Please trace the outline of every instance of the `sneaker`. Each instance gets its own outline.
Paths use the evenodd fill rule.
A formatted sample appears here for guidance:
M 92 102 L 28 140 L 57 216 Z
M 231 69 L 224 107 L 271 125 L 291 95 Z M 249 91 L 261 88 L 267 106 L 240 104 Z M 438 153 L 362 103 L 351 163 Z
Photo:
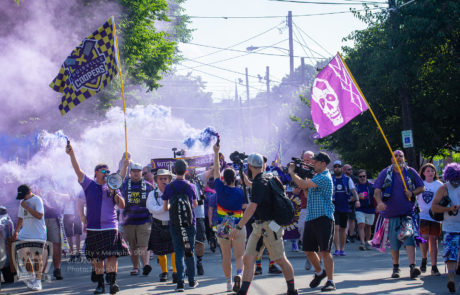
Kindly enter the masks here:
M 432 276 L 439 276 L 441 275 L 436 265 L 434 266 L 432 266 L 431 273 Z
M 226 281 L 226 288 L 227 292 L 231 292 L 233 289 L 232 282 L 233 281 L 230 280 Z
M 234 284 L 232 289 L 230 290 L 232 290 L 236 293 L 238 293 L 238 291 L 239 291 L 241 287 L 241 283 L 242 279 L 240 275 L 236 275 L 235 277 L 234 275 Z
M 321 288 L 322 293 L 323 292 L 332 291 L 336 290 L 335 284 L 332 282 L 328 280 L 323 288 Z
M 261 275 L 262 273 L 262 267 L 261 266 L 257 266 L 255 270 L 254 275 Z
M 80 253 L 77 253 L 75 257 L 75 262 L 82 262 L 82 258 Z
M 427 259 L 422 259 L 421 265 L 420 267 L 420 271 L 423 273 L 425 273 L 427 269 Z
M 413 279 L 417 278 L 421 273 L 420 269 L 416 268 L 418 267 L 413 266 L 412 268 L 411 266 L 410 273 L 410 278 Z
M 372 246 L 371 245 L 366 243 L 365 247 L 366 245 L 366 250 L 372 250 Z
M 184 292 L 184 287 L 185 289 L 184 284 L 184 283 L 182 280 L 181 282 L 177 282 L 176 291 L 179 292 Z
M 340 251 L 338 250 L 334 250 L 336 251 L 332 254 L 335 256 L 339 256 L 340 255 Z
M 195 289 L 199 284 L 197 280 L 193 280 L 195 281 L 189 281 L 189 288 L 191 289 Z
M 33 285 L 33 286 L 32 290 L 37 291 L 41 291 L 42 289 L 42 285 L 41 280 L 37 279 L 36 279 Z
M 54 269 L 53 274 L 53 275 L 56 279 L 57 280 L 62 280 L 63 278 L 61 272 L 61 270 L 59 269 Z
M 322 272 L 322 274 L 318 275 L 315 272 L 313 280 L 310 283 L 310 288 L 316 288 L 326 276 L 326 273 L 324 269 Z
M 447 287 L 450 293 L 455 293 L 456 289 L 455 287 L 455 283 L 454 281 L 450 281 L 450 279 L 447 283 Z
M 339 255 L 342 256 L 346 256 L 346 254 L 344 250 L 340 250 L 342 251 L 339 251 Z
M 349 239 L 351 243 L 354 243 L 355 241 L 355 236 L 350 236 Z
M 33 290 L 34 285 L 35 281 L 34 279 L 29 279 L 31 280 L 24 280 L 24 282 L 27 288 L 31 290 Z
M 393 272 L 392 273 L 391 278 L 400 278 L 400 269 L 398 268 L 393 268 Z
M 269 266 L 268 272 L 271 274 L 281 274 L 282 272 L 275 264 L 271 264 L 273 265 Z
M 172 283 L 178 283 L 178 276 L 176 272 L 173 272 L 172 275 Z
M 304 270 L 310 270 L 312 267 L 311 263 L 309 262 L 308 257 L 305 262 L 304 268 L 306 269 Z
M 216 251 L 217 245 L 216 241 L 212 240 L 209 244 L 210 244 L 210 250 L 214 253 Z
M 361 251 L 365 251 L 366 249 L 365 245 L 363 244 L 362 243 L 359 247 L 359 248 Z
M 168 281 L 168 273 L 166 272 L 162 272 L 164 273 L 161 273 L 159 277 L 160 277 L 160 282 L 164 282 Z
M 197 274 L 201 276 L 202 275 L 204 275 L 204 271 L 202 263 L 197 263 L 196 268 L 197 266 Z
M 152 267 L 151 266 L 147 264 L 147 266 L 146 264 L 143 268 L 143 275 L 146 276 L 152 271 Z

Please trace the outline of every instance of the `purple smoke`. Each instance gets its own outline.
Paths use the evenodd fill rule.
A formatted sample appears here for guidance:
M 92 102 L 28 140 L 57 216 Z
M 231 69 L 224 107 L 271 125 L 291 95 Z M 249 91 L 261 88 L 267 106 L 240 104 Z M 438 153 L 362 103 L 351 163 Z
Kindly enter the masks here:
M 219 136 L 219 135 L 217 131 L 212 127 L 208 127 L 205 129 L 199 134 L 195 136 L 189 136 L 184 142 L 185 145 L 190 149 L 198 142 L 200 142 L 204 148 L 208 148 L 213 140 L 214 139 L 218 140 Z

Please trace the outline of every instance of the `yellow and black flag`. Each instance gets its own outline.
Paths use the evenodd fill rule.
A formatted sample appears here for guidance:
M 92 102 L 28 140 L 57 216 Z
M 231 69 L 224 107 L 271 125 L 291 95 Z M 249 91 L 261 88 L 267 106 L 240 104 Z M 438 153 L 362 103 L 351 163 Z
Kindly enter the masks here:
M 63 116 L 76 106 L 101 90 L 109 83 L 117 73 L 118 69 L 116 48 L 115 46 L 113 18 L 112 17 L 92 34 L 83 40 L 71 53 L 63 63 L 57 75 L 50 85 L 52 89 L 63 94 L 61 103 L 58 108 Z

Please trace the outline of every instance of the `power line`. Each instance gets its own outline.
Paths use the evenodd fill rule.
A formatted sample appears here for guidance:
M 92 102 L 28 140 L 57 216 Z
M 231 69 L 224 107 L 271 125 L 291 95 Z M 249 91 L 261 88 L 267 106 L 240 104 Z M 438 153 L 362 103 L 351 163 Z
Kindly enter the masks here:
M 382 2 L 360 2 L 356 0 L 352 2 L 328 2 L 320 1 L 322 2 L 316 1 L 311 1 L 291 0 L 271 0 L 269 1 L 285 2 L 296 3 L 305 4 L 309 4 L 328 5 L 360 5 L 367 4 L 371 5 L 386 4 Z
M 303 28 L 301 28 L 294 23 L 294 25 L 296 28 L 297 29 L 311 40 L 321 48 L 328 54 L 331 56 L 333 56 L 333 54 L 332 54 L 319 43 L 316 41 L 306 33 L 301 29 Z
M 244 76 L 247 74 L 239 72 L 228 69 L 227 69 L 220 67 L 208 64 L 207 64 L 197 61 L 191 59 L 185 58 L 185 60 L 186 60 L 197 63 L 202 64 L 200 65 L 212 67 L 217 69 L 234 73 L 239 74 Z M 260 78 L 258 76 L 248 75 L 250 77 L 258 79 Z M 270 78 L 270 82 L 280 83 L 279 81 L 271 80 Z
M 259 19 L 280 18 L 286 18 L 286 15 L 276 15 L 272 16 L 189 16 L 189 18 L 200 19 Z M 330 12 L 318 13 L 306 14 L 292 15 L 292 17 L 307 17 L 314 16 L 331 15 L 349 13 L 352 11 L 348 10 L 346 11 Z M 366 11 L 364 9 L 362 10 L 357 10 L 358 12 L 362 11 Z M 383 1 L 382 4 L 386 4 Z
M 243 41 L 241 41 L 235 44 L 228 47 L 225 48 L 228 49 L 229 49 L 239 45 L 256 38 L 271 31 L 275 29 L 284 23 L 286 22 L 284 21 L 282 21 L 282 22 L 271 28 L 263 32 L 257 34 Z M 195 58 L 193 59 L 198 59 L 212 55 L 220 52 L 226 49 L 222 48 L 214 52 L 209 53 Z

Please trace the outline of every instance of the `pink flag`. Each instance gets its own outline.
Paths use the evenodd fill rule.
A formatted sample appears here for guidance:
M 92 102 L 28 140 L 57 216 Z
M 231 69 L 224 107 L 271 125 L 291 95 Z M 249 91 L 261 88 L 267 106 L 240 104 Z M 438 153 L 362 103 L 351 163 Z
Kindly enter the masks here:
M 311 109 L 312 119 L 317 132 L 317 138 L 322 138 L 331 134 L 341 128 L 359 114 L 367 110 L 368 107 L 358 89 L 350 74 L 342 61 L 338 53 L 323 70 L 318 74 L 313 83 L 311 91 Z

